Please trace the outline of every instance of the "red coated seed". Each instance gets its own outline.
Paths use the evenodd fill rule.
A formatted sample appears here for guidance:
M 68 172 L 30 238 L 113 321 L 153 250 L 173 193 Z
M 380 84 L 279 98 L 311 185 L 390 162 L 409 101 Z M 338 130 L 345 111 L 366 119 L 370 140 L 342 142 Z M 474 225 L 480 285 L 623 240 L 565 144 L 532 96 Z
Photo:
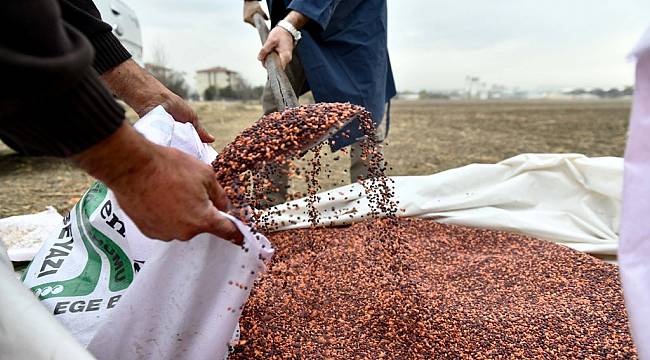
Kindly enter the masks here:
M 396 206 L 391 199 L 394 194 L 390 186 L 391 182 L 385 175 L 386 164 L 376 144 L 375 128 L 370 114 L 361 107 L 347 103 L 322 103 L 287 109 L 280 113 L 272 113 L 263 117 L 236 137 L 234 141 L 226 147 L 212 164 L 218 179 L 234 206 L 242 211 L 251 208 L 258 209 L 268 207 L 268 196 L 279 190 L 272 185 L 271 179 L 278 173 L 281 164 L 288 164 L 292 173 L 298 174 L 303 173 L 307 187 L 308 219 L 313 226 L 320 222 L 320 214 L 314 205 L 321 200 L 317 194 L 321 188 L 317 178 L 322 169 L 320 154 L 321 144 L 312 149 L 314 155 L 311 164 L 311 168 L 306 170 L 297 169 L 291 160 L 301 155 L 301 144 L 325 137 L 332 125 L 341 124 L 353 114 L 357 115 L 360 128 L 367 136 L 361 141 L 362 157 L 368 160 L 368 178 L 361 182 L 367 194 L 372 217 L 388 216 L 392 217 L 396 212 Z M 280 212 L 263 215 L 254 211 L 245 216 L 240 216 L 243 220 L 251 222 L 256 229 L 265 232 L 279 226 L 272 217 Z
M 630 336 L 617 267 L 564 247 L 517 234 L 440 224 L 430 220 L 374 219 L 343 228 L 322 228 L 285 231 L 269 235 L 277 250 L 267 271 L 252 291 L 241 318 L 242 338 L 247 342 L 230 356 L 234 359 L 338 358 L 343 359 L 400 359 L 589 358 L 636 359 L 637 355 Z

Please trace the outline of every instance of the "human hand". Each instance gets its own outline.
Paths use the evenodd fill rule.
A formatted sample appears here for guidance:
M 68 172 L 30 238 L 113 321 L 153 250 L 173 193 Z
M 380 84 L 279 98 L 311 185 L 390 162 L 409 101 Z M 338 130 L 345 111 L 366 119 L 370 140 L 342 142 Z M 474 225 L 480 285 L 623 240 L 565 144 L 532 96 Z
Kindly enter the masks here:
M 244 1 L 243 18 L 244 22 L 248 23 L 255 27 L 255 23 L 253 18 L 256 13 L 262 15 L 265 20 L 268 20 L 268 17 L 262 8 L 259 1 Z
M 201 233 L 210 233 L 238 244 L 242 243 L 243 237 L 234 224 L 225 217 L 219 214 L 217 210 L 229 211 L 230 204 L 211 167 L 178 150 L 155 145 L 140 135 L 128 124 L 124 124 L 117 132 L 104 141 L 73 157 L 74 161 L 91 175 L 104 182 L 114 193 L 120 205 L 138 227 L 142 233 L 149 237 L 167 241 L 175 239 L 188 240 Z
M 268 55 L 274 51 L 278 53 L 280 60 L 280 67 L 284 70 L 291 61 L 294 48 L 294 40 L 291 34 L 286 30 L 280 27 L 275 27 L 270 32 L 266 41 L 258 55 L 258 60 L 264 64 Z
M 100 75 L 113 93 L 125 101 L 139 116 L 143 116 L 157 106 L 162 105 L 169 114 L 177 121 L 183 123 L 192 123 L 202 141 L 207 143 L 211 143 L 215 140 L 214 136 L 210 135 L 207 131 L 201 124 L 195 111 L 180 97 L 168 89 L 154 77 L 141 67 L 134 60 L 130 59 Z
M 140 108 L 140 112 L 136 111 L 139 116 L 143 116 L 157 106 L 162 105 L 166 112 L 170 114 L 176 122 L 186 123 L 188 122 L 192 124 L 197 132 L 202 142 L 207 143 L 211 143 L 215 141 L 215 137 L 212 135 L 202 126 L 196 113 L 188 104 L 188 103 L 179 96 L 170 91 L 156 80 L 156 82 L 162 86 L 158 97 L 155 90 L 148 98 L 149 100 L 148 104 Z M 153 85 L 150 89 L 155 89 Z

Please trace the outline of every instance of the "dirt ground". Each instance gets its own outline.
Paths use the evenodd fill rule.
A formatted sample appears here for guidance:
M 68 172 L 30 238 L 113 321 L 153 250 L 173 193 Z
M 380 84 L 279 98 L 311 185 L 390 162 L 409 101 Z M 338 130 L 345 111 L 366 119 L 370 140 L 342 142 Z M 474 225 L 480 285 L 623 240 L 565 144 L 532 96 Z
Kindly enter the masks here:
M 395 101 L 392 106 L 390 133 L 384 150 L 391 170 L 389 175 L 426 175 L 473 163 L 493 163 L 521 153 L 580 153 L 590 156 L 623 156 L 630 105 L 629 101 L 543 101 L 499 102 L 421 101 L 413 102 Z M 0 217 L 38 212 L 50 204 L 62 212 L 70 208 L 93 180 L 65 160 L 49 158 L 19 156 L 0 142 Z M 254 103 L 230 103 L 213 102 L 193 104 L 204 124 L 217 138 L 215 149 L 220 150 L 240 131 L 259 117 L 262 106 Z M 332 160 L 338 155 L 324 151 L 324 157 L 328 159 L 335 176 L 321 179 L 324 190 L 348 182 L 349 157 L 343 156 L 337 161 Z M 300 179 L 296 179 L 292 192 L 303 190 Z M 135 121 L 135 113 L 129 112 L 129 118 Z

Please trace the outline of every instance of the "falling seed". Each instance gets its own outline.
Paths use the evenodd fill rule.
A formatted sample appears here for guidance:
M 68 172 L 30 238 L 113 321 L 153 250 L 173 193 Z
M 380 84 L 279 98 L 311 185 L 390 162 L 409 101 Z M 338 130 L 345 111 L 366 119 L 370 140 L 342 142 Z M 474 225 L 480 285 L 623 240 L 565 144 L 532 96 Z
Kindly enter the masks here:
M 295 169 L 289 172 L 297 175 L 305 171 L 295 167 L 292 159 L 300 155 L 300 145 L 308 139 L 319 139 L 335 124 L 341 124 L 353 114 L 357 114 L 359 128 L 367 135 L 361 143 L 362 156 L 369 161 L 368 171 L 370 179 L 377 180 L 364 185 L 367 192 L 375 192 L 376 196 L 369 200 L 372 216 L 393 216 L 396 212 L 390 198 L 390 180 L 383 174 L 386 166 L 376 141 L 375 130 L 371 115 L 361 107 L 345 103 L 322 103 L 287 109 L 280 113 L 267 114 L 236 137 L 234 141 L 225 148 L 213 164 L 218 179 L 234 206 L 240 209 L 263 208 L 269 204 L 269 195 L 277 191 L 271 180 L 280 169 L 279 165 L 286 164 Z M 319 224 L 320 215 L 315 206 L 321 199 L 316 195 L 320 189 L 317 176 L 322 170 L 320 154 L 322 143 L 312 150 L 313 156 L 310 169 L 306 170 L 304 179 L 308 184 L 307 202 L 309 222 L 313 225 Z M 258 211 L 242 219 L 252 225 L 254 233 L 275 228 L 282 223 L 276 223 L 270 215 L 261 215 Z M 282 215 L 280 209 L 275 215 Z M 327 173 L 332 171 L 326 167 Z M 336 161 L 341 157 L 335 156 Z M 293 196 L 300 197 L 300 193 Z

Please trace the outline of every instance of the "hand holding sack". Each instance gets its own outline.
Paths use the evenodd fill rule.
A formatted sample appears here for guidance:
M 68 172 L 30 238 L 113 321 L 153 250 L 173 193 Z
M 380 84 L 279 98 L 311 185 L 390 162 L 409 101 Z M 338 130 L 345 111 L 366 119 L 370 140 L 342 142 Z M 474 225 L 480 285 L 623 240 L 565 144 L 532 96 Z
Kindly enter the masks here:
M 99 359 L 183 358 L 210 359 L 227 354 L 229 343 L 237 327 L 238 319 L 254 281 L 265 268 L 265 261 L 271 257 L 273 250 L 267 239 L 260 234 L 253 234 L 248 227 L 224 212 L 220 214 L 233 222 L 244 236 L 243 247 L 209 234 L 201 234 L 186 242 L 164 242 L 145 237 L 121 208 L 113 193 L 99 181 L 92 186 L 64 219 L 60 230 L 44 244 L 25 274 L 24 282 L 59 321 Z M 210 163 L 216 156 L 216 151 L 202 143 L 192 125 L 177 122 L 159 106 L 139 121 L 134 127 L 153 143 L 178 149 L 205 163 Z

